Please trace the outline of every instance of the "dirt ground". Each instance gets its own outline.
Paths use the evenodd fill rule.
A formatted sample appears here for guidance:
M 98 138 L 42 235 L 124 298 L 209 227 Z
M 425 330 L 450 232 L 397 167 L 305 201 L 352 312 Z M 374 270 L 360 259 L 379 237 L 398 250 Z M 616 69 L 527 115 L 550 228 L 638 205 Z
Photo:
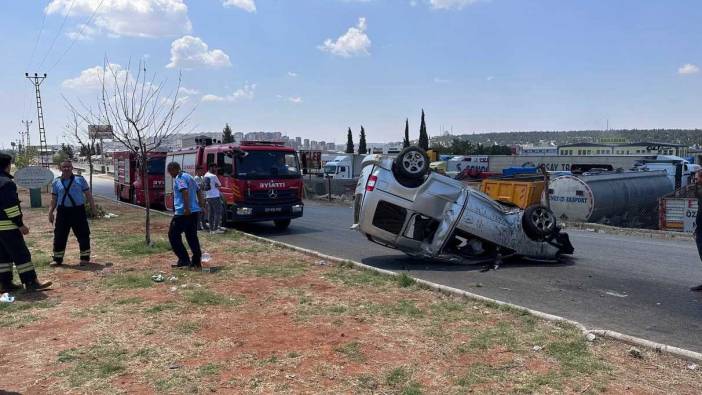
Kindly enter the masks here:
M 143 246 L 143 211 L 100 200 L 105 210 L 118 216 L 92 221 L 93 266 L 79 268 L 77 242 L 71 238 L 65 268 L 49 268 L 52 232 L 43 209 L 23 209 L 32 233 L 27 238 L 42 280 L 53 280 L 53 289 L 39 294 L 18 294 L 16 303 L 0 305 L 0 367 L 0 391 L 35 394 L 58 393 L 365 393 L 372 394 L 549 393 L 702 393 L 701 370 L 684 361 L 643 349 L 642 359 L 631 356 L 627 345 L 603 339 L 587 342 L 575 329 L 488 304 L 442 295 L 417 286 L 409 277 L 390 278 L 255 242 L 233 231 L 221 236 L 200 235 L 205 250 L 214 258 L 206 265 L 220 269 L 212 274 L 169 269 L 174 259 L 165 240 L 169 217 L 154 214 L 155 246 Z M 167 280 L 158 284 L 150 278 L 161 271 Z

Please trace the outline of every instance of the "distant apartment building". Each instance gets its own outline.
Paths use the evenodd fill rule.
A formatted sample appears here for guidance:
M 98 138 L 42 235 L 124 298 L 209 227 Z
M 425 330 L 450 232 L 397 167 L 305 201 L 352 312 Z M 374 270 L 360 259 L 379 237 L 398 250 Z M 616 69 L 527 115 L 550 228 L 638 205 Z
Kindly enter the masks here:
M 577 143 L 558 146 L 558 155 L 574 155 L 579 156 L 602 155 L 672 155 L 684 157 L 688 155 L 688 147 L 680 144 L 649 142 L 637 142 L 633 143 L 619 144 L 614 145 L 610 144 L 594 143 Z
M 519 148 L 519 155 L 526 156 L 541 156 L 558 155 L 558 147 L 552 146 L 543 146 L 539 147 L 529 146 L 523 146 Z
M 336 144 L 332 142 L 330 142 L 326 144 L 326 150 L 329 151 L 336 151 Z

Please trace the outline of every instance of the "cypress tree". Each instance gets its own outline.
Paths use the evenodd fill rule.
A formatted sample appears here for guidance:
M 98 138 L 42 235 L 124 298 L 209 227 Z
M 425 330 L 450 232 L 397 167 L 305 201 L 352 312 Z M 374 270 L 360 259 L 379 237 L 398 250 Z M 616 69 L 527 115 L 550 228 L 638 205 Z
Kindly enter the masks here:
M 360 139 L 358 149 L 358 153 L 361 154 L 367 154 L 366 137 L 364 128 L 361 125 Z
M 222 135 L 222 143 L 232 143 L 234 142 L 234 138 L 230 126 L 226 122 Z
M 426 128 L 425 117 L 425 115 L 423 109 L 422 110 L 421 121 L 419 137 L 418 144 L 419 147 L 425 150 L 429 150 L 429 140 Z
M 406 119 L 406 123 L 405 127 L 403 144 L 403 148 L 406 148 L 410 146 L 409 131 L 408 119 Z
M 351 128 L 349 126 L 347 134 L 347 144 L 345 152 L 350 154 L 354 153 L 354 146 Z

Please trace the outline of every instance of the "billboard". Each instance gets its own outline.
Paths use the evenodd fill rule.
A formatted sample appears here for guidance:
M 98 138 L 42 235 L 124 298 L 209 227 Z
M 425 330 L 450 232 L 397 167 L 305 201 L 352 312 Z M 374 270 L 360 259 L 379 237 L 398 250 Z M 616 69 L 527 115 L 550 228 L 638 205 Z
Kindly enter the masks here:
M 314 174 L 321 173 L 322 164 L 321 155 L 322 154 L 321 150 L 300 150 L 299 152 L 301 167 L 303 171 L 303 174 Z
M 113 135 L 113 130 L 111 125 L 88 125 L 89 138 L 99 140 L 108 139 L 112 139 Z

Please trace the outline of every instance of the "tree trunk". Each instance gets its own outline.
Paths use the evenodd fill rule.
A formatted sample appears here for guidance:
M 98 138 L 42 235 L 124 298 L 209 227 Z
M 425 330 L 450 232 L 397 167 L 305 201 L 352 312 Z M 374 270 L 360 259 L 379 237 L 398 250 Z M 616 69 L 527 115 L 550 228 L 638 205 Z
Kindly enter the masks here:
M 141 178 L 144 189 L 145 216 L 145 241 L 147 246 L 150 246 L 152 242 L 151 238 L 150 219 L 150 183 L 148 178 L 147 163 L 147 159 L 143 158 L 140 160 Z
M 92 158 L 89 154 L 88 158 L 89 170 L 89 187 L 92 193 L 93 185 L 93 165 Z

